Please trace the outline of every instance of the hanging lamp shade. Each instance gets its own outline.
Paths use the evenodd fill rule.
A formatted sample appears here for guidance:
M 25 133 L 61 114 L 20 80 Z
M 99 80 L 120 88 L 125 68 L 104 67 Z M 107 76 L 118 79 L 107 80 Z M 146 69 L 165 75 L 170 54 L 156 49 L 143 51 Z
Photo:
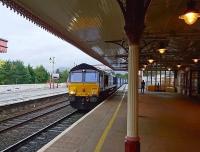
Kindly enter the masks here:
M 158 50 L 160 54 L 164 54 L 167 49 L 166 48 L 164 43 L 162 42 L 160 42 L 159 45 L 159 49 Z
M 154 62 L 154 60 L 152 59 L 148 59 L 148 61 L 150 64 Z
M 198 61 L 198 59 L 194 58 L 196 59 L 192 59 L 194 63 L 197 63 Z
M 189 0 L 187 3 L 187 7 L 183 15 L 179 16 L 179 19 L 183 19 L 184 20 L 186 24 L 191 25 L 195 23 L 200 16 L 200 13 L 196 10 L 195 6 L 196 8 L 196 2 L 193 0 Z

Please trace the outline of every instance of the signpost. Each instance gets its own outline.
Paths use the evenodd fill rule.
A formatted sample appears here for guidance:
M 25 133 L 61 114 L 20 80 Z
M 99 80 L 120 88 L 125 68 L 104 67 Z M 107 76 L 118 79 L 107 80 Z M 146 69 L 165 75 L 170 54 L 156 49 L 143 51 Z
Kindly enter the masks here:
M 8 41 L 0 38 L 0 53 L 7 53 L 7 47 L 8 49 L 7 44 Z
M 57 73 L 53 73 L 52 78 L 54 80 L 58 80 L 59 78 L 59 74 Z
M 55 57 L 50 57 L 49 60 L 51 64 L 52 62 L 52 71 L 50 77 L 50 90 L 52 87 L 54 90 L 54 84 L 56 80 L 57 82 L 57 89 L 58 87 L 59 74 L 58 73 L 54 73 L 54 67 L 55 61 Z M 53 87 L 52 86 L 53 83 Z
M 54 73 L 52 74 L 53 86 L 54 89 L 54 83 L 57 82 L 57 89 L 58 87 L 58 83 L 59 77 L 60 77 L 58 73 Z

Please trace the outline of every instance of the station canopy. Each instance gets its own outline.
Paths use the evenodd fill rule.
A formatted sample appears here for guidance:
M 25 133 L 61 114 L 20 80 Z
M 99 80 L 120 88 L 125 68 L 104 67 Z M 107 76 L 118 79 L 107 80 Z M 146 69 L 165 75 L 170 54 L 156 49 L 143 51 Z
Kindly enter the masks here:
M 34 23 L 38 25 L 57 36 L 81 49 L 84 52 L 93 57 L 114 70 L 127 70 L 128 62 L 128 44 L 126 35 L 124 31 L 124 17 L 117 0 L 0 0 L 4 4 L 11 8 Z M 169 67 L 176 68 L 177 63 L 185 66 L 195 66 L 192 60 L 194 58 L 199 58 L 200 52 L 200 21 L 198 21 L 192 25 L 185 24 L 184 21 L 179 19 L 179 16 L 183 14 L 186 8 L 187 0 L 152 0 L 147 10 L 145 20 L 145 29 L 140 42 L 140 68 L 143 65 L 148 63 L 147 59 L 154 58 L 156 65 L 163 69 Z M 166 46 L 167 51 L 161 55 L 158 51 L 161 44 Z M 196 7 L 199 8 L 200 4 L 197 0 Z M 125 0 L 120 0 L 125 6 Z M 151 68 L 155 65 L 154 63 Z

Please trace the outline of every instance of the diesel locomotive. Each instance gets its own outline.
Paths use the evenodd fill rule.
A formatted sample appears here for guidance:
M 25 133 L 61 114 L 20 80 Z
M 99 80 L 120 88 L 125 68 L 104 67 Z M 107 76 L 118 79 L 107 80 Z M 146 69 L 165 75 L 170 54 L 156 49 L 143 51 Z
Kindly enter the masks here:
M 108 73 L 88 64 L 84 63 L 83 63 L 72 68 L 69 73 L 69 76 L 67 84 L 70 103 L 73 108 L 81 110 L 89 110 L 96 106 L 102 99 L 112 93 L 119 87 L 124 83 L 124 79 L 118 78 L 114 76 L 110 73 Z

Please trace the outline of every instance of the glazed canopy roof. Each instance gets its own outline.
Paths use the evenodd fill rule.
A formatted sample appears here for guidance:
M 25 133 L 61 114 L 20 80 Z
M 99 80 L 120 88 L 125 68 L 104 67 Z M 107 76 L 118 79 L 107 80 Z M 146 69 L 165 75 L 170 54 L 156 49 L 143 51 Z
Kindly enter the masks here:
M 124 24 L 125 24 L 123 15 L 118 3 L 117 0 L 0 0 L 5 4 L 19 13 L 50 32 L 76 46 L 89 55 L 115 70 L 127 70 L 127 59 L 128 51 L 127 38 L 124 29 Z M 178 19 L 178 16 L 182 14 L 186 6 L 186 0 L 152 0 L 146 13 L 145 22 L 145 30 L 141 40 L 140 65 L 145 64 L 150 57 L 159 62 L 160 67 L 173 66 L 179 63 L 179 64 L 192 65 L 191 60 L 194 56 L 199 58 L 200 38 L 199 34 L 200 30 L 200 21 L 191 26 L 186 25 L 183 21 Z M 164 55 L 160 56 L 157 50 L 161 42 L 166 45 L 167 51 Z M 125 0 L 120 1 L 125 4 Z M 199 3 L 197 3 L 197 8 L 199 7 Z

